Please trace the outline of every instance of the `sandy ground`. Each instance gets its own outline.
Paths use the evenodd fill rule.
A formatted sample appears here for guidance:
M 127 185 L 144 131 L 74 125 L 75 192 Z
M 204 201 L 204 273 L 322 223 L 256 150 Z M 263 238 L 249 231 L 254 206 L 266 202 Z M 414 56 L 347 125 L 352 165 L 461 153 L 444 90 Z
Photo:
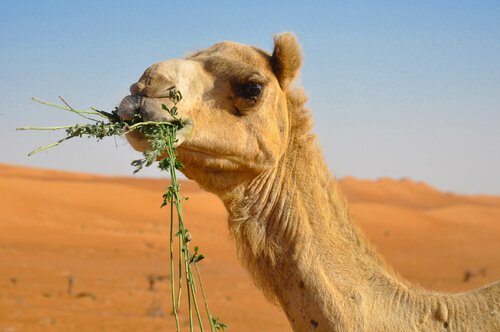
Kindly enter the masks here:
M 23 168 L 0 164 L 0 332 L 37 331 L 174 331 L 174 322 L 170 314 L 168 247 L 169 222 L 166 209 L 159 210 L 160 198 L 167 181 L 106 177 Z M 427 288 L 444 291 L 468 290 L 500 278 L 500 197 L 465 196 L 439 192 L 427 185 L 407 180 L 364 181 L 347 178 L 342 181 L 342 189 L 350 201 L 352 210 L 361 227 L 387 260 L 402 276 Z M 230 325 L 230 331 L 289 331 L 288 322 L 280 309 L 266 302 L 237 261 L 234 244 L 228 235 L 225 210 L 217 198 L 198 189 L 196 183 L 183 183 L 183 193 L 191 198 L 184 205 L 186 221 L 196 243 L 207 258 L 200 266 L 212 311 Z M 155 280 L 152 288 L 148 280 Z

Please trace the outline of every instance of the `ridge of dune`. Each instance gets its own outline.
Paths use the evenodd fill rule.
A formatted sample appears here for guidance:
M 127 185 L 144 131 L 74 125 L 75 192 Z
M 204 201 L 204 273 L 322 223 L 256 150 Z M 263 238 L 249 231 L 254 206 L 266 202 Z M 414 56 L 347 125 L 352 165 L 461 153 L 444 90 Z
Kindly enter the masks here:
M 26 166 L 16 165 L 10 164 L 0 163 L 0 176 L 25 176 L 45 178 L 51 177 L 52 178 L 81 179 L 79 178 L 87 179 L 97 177 L 101 177 L 98 175 L 93 175 L 86 173 L 82 173 L 66 171 L 50 169 L 48 168 L 38 168 Z
M 408 178 L 396 179 L 384 177 L 377 180 L 362 180 L 349 176 L 339 180 L 340 187 L 342 191 L 347 197 L 350 202 L 377 202 L 383 204 L 389 204 L 405 206 L 413 208 L 426 209 L 442 207 L 459 204 L 469 204 L 496 205 L 500 204 L 500 197 L 488 195 L 469 195 L 445 192 L 440 191 L 424 182 L 418 182 Z
M 74 182 L 83 181 L 99 183 L 119 183 L 152 190 L 164 190 L 169 182 L 167 175 L 163 178 L 146 177 L 124 176 L 103 175 L 97 174 L 78 172 L 74 172 L 41 168 L 37 168 L 0 163 L 0 177 L 7 177 L 38 180 L 41 181 L 61 181 Z M 189 192 L 202 191 L 194 181 L 182 181 L 183 185 L 183 191 Z
M 15 331 L 76 331 L 173 330 L 174 324 L 169 312 L 168 224 L 167 211 L 158 208 L 168 179 L 103 176 L 0 164 L 0 302 L 0 328 Z M 356 221 L 389 264 L 406 279 L 428 288 L 443 291 L 456 291 L 476 288 L 500 277 L 500 196 L 473 196 L 444 193 L 428 185 L 407 179 L 397 180 L 385 178 L 378 181 L 344 178 L 340 183 Z M 282 311 L 269 303 L 255 287 L 237 259 L 236 250 L 227 228 L 227 213 L 218 198 L 199 189 L 198 185 L 190 181 L 182 181 L 183 192 L 191 198 L 184 203 L 184 214 L 195 243 L 206 257 L 200 267 L 211 309 L 235 331 L 289 331 L 289 325 Z M 152 275 L 157 279 L 154 288 L 148 283 Z M 71 277 L 74 282 L 71 291 L 68 283 Z

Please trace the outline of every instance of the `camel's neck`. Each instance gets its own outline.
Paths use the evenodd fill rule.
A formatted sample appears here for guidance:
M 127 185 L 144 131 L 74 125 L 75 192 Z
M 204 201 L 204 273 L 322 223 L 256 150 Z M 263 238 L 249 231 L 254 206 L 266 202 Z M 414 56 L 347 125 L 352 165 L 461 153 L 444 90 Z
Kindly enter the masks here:
M 256 283 L 270 299 L 278 302 L 283 308 L 295 330 L 299 331 L 312 329 L 318 331 L 363 330 L 370 326 L 372 330 L 403 330 L 415 327 L 415 319 L 419 320 L 419 328 L 430 327 L 429 322 L 440 328 L 450 323 L 448 304 L 438 295 L 426 294 L 399 281 L 369 245 L 353 222 L 342 198 L 314 142 L 304 141 L 288 152 L 276 168 L 260 176 L 251 183 L 238 189 L 223 200 L 229 212 L 229 227 L 235 238 L 241 260 L 252 275 Z
M 382 263 L 368 246 L 351 220 L 343 199 L 334 182 L 313 139 L 309 136 L 300 141 L 296 140 L 275 168 L 261 175 L 225 201 L 229 214 L 229 227 L 235 238 L 241 260 L 268 297 L 280 303 L 293 325 L 304 328 L 331 326 L 332 321 L 339 323 L 341 308 L 359 305 L 363 295 L 357 280 L 368 280 L 373 277 L 391 279 L 391 274 L 387 273 Z

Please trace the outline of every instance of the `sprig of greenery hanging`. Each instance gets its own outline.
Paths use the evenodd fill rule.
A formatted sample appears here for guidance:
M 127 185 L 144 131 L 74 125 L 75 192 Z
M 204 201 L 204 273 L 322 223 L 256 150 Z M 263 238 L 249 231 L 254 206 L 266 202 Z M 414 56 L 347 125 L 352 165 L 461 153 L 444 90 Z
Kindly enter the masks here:
M 100 111 L 94 108 L 90 111 L 77 110 L 70 106 L 63 98 L 59 97 L 63 105 L 54 104 L 33 98 L 37 102 L 45 105 L 62 109 L 76 114 L 92 122 L 90 123 L 51 127 L 29 127 L 17 128 L 17 130 L 62 130 L 66 131 L 66 136 L 57 141 L 32 151 L 28 156 L 57 146 L 66 141 L 76 137 L 96 138 L 98 142 L 108 136 L 119 136 L 135 130 L 139 131 L 149 142 L 150 148 L 144 152 L 141 158 L 131 162 L 135 173 L 159 160 L 158 165 L 161 171 L 170 173 L 171 182 L 163 194 L 161 207 L 170 205 L 170 255 L 171 293 L 172 307 L 177 331 L 180 331 L 179 311 L 181 307 L 183 276 L 187 287 L 186 293 L 190 331 L 194 331 L 193 309 L 196 316 L 200 331 L 204 331 L 201 313 L 197 300 L 198 292 L 197 285 L 199 285 L 211 331 L 223 331 L 228 327 L 219 318 L 211 314 L 199 270 L 197 264 L 205 258 L 199 251 L 199 247 L 195 246 L 192 252 L 189 247 L 193 235 L 185 228 L 181 203 L 184 198 L 180 195 L 180 185 L 177 179 L 177 171 L 184 167 L 177 157 L 176 147 L 178 131 L 183 129 L 187 125 L 178 115 L 177 104 L 182 98 L 182 94 L 174 88 L 171 88 L 169 98 L 173 105 L 170 109 L 162 103 L 162 109 L 169 114 L 172 120 L 163 122 L 144 121 L 138 112 L 132 120 L 125 121 L 120 118 L 116 109 L 111 112 Z M 177 238 L 178 260 L 176 264 L 174 255 L 174 247 Z M 175 213 L 177 218 L 177 231 L 174 238 L 174 225 Z M 176 265 L 178 278 L 176 282 Z

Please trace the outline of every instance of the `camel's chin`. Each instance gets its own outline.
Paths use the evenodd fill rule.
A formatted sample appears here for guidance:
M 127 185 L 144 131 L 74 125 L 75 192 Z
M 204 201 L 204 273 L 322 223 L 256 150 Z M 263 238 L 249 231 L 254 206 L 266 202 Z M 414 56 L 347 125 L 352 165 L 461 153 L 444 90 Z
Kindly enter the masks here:
M 133 132 L 130 132 L 125 135 L 128 142 L 136 151 L 143 152 L 149 149 L 150 148 L 150 144 L 149 143 L 142 133 L 135 131 L 131 131 Z

